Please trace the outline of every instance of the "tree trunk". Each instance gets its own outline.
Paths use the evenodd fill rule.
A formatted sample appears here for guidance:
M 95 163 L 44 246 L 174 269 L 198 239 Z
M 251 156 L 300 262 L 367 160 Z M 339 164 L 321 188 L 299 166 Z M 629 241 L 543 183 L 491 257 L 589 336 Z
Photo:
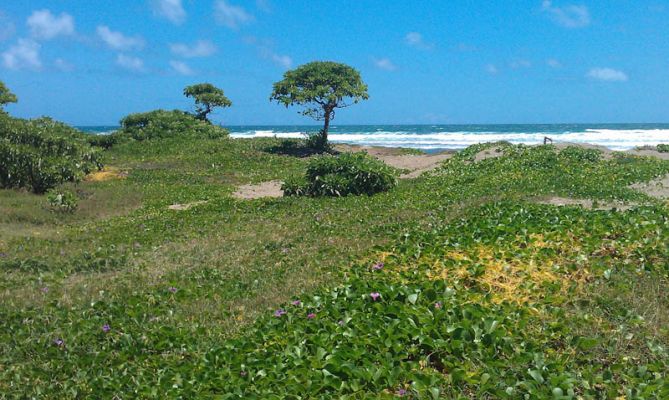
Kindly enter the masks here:
M 322 131 L 321 132 L 321 143 L 322 147 L 323 147 L 327 146 L 328 134 L 332 111 L 332 108 L 326 107 L 324 109 L 324 126 Z

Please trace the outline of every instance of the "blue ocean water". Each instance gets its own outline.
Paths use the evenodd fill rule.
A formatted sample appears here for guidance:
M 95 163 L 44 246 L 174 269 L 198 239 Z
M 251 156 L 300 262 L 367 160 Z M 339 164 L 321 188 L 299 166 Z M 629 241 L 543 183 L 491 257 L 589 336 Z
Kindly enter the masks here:
M 669 144 L 669 124 L 527 124 L 511 125 L 336 125 L 331 127 L 329 138 L 332 142 L 374 146 L 415 148 L 429 151 L 444 149 L 460 149 L 476 143 L 500 141 L 508 141 L 513 143 L 534 144 L 543 143 L 544 137 L 550 137 L 554 142 L 587 143 L 604 146 L 614 150 L 626 150 L 640 146 L 664 143 Z M 226 126 L 230 131 L 233 138 L 275 137 L 282 138 L 302 138 L 306 132 L 318 132 L 319 126 L 312 125 L 300 125 L 298 126 Z M 118 128 L 108 126 L 78 127 L 85 131 L 98 134 L 110 132 Z

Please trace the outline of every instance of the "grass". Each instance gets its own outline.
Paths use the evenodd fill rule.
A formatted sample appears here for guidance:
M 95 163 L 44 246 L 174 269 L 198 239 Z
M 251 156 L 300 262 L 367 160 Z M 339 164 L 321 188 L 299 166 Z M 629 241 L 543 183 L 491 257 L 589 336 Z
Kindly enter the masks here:
M 505 156 L 473 163 L 473 156 L 488 145 L 473 146 L 446 162 L 440 170 L 373 197 L 262 199 L 243 202 L 229 197 L 237 185 L 279 179 L 303 172 L 308 158 L 281 154 L 276 148 L 292 148 L 275 139 L 231 140 L 195 140 L 191 138 L 126 143 L 105 152 L 106 166 L 129 173 L 119 179 L 83 182 L 72 188 L 80 194 L 79 210 L 71 216 L 48 213 L 44 198 L 16 191 L 0 191 L 0 303 L 0 393 L 20 397 L 263 398 L 282 395 L 286 398 L 373 398 L 397 396 L 400 391 L 417 398 L 517 398 L 521 396 L 559 398 L 661 398 L 667 389 L 667 303 L 656 295 L 667 290 L 668 205 L 627 188 L 632 182 L 647 181 L 669 172 L 669 163 L 621 154 L 604 161 L 596 151 L 572 149 L 558 153 L 551 145 L 533 148 L 502 145 Z M 558 208 L 527 202 L 541 195 L 635 202 L 642 205 L 626 212 L 584 210 L 576 207 Z M 208 201 L 186 211 L 167 210 L 167 205 Z M 280 306 L 289 312 L 280 318 L 270 316 Z M 386 264 L 379 272 L 369 268 L 381 260 Z M 369 301 L 371 292 L 380 292 L 381 301 Z M 299 308 L 288 302 L 300 298 Z

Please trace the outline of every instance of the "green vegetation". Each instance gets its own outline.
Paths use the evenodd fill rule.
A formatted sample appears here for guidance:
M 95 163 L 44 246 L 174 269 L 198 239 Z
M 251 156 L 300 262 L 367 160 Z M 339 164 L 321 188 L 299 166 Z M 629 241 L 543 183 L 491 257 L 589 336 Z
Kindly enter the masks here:
M 70 213 L 75 212 L 78 206 L 77 196 L 72 192 L 68 190 L 60 190 L 52 189 L 47 192 L 47 199 L 49 206 L 53 211 L 58 212 Z
M 623 154 L 604 159 L 597 151 L 501 145 L 503 156 L 475 162 L 475 154 L 491 145 L 475 145 L 447 160 L 440 169 L 414 180 L 401 180 L 394 189 L 371 196 L 297 197 L 243 201 L 230 196 L 237 186 L 304 174 L 313 160 L 268 152 L 283 144 L 275 139 L 225 140 L 187 134 L 153 140 L 123 142 L 104 152 L 105 175 L 96 174 L 76 185 L 64 185 L 80 197 L 77 213 L 56 215 L 43 208 L 44 199 L 20 191 L 0 190 L 0 373 L 0 392 L 8 397 L 83 398 L 404 398 L 666 398 L 668 394 L 669 346 L 668 260 L 669 208 L 666 204 L 627 187 L 669 173 L 669 162 Z M 534 201 L 551 196 L 634 202 L 637 206 L 625 212 L 542 205 Z M 168 209 L 171 204 L 196 204 L 181 211 Z
M 393 169 L 381 161 L 364 153 L 344 153 L 336 156 L 328 155 L 315 157 L 308 163 L 304 177 L 287 179 L 282 188 L 285 195 L 329 196 L 370 195 L 390 190 L 396 185 L 396 174 Z
M 3 112 L 2 109 L 4 106 L 10 103 L 16 103 L 18 100 L 16 96 L 8 89 L 2 81 L 0 81 L 0 112 Z
M 0 114 L 0 188 L 27 188 L 36 193 L 43 193 L 47 190 L 65 182 L 78 182 L 87 174 L 102 167 L 99 153 L 88 145 L 84 134 L 65 124 L 46 118 L 27 120 L 12 118 L 5 114 Z
M 669 144 L 658 144 L 657 146 L 657 150 L 662 153 L 669 152 Z
M 184 90 L 184 95 L 187 97 L 191 97 L 195 100 L 196 106 L 196 118 L 202 121 L 209 122 L 208 115 L 217 107 L 228 107 L 232 106 L 232 102 L 224 95 L 224 91 L 209 83 L 201 83 L 195 85 L 187 86 Z
M 138 141 L 177 136 L 205 137 L 213 139 L 227 137 L 228 131 L 222 128 L 201 120 L 185 112 L 178 110 L 167 111 L 165 110 L 155 110 L 151 112 L 130 114 L 121 120 L 121 130 L 114 134 L 123 137 L 128 137 Z
M 350 106 L 368 98 L 367 86 L 363 81 L 358 71 L 348 65 L 332 62 L 311 62 L 286 72 L 282 80 L 274 84 L 270 99 L 288 107 L 294 105 L 305 107 L 302 114 L 324 122 L 324 126 L 320 133 L 309 139 L 311 143 L 319 149 L 326 150 L 328 145 L 327 138 L 330 122 L 335 116 L 336 109 Z

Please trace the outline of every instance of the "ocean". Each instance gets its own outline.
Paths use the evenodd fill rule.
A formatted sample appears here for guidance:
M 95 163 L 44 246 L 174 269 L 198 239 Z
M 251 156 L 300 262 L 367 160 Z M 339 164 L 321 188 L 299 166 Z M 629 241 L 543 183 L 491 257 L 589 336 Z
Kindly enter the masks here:
M 518 144 L 536 144 L 543 143 L 544 137 L 549 137 L 556 143 L 564 142 L 597 144 L 615 150 L 626 150 L 645 145 L 669 144 L 669 124 L 528 124 L 512 125 L 336 125 L 331 127 L 329 138 L 332 142 L 374 146 L 415 148 L 427 151 L 435 151 L 445 149 L 461 149 L 476 143 L 499 141 L 507 141 Z M 282 138 L 302 138 L 305 132 L 318 132 L 319 126 L 303 125 L 301 126 L 226 126 L 230 131 L 233 138 L 275 137 Z M 113 126 L 77 127 L 90 133 L 103 134 L 118 128 Z

